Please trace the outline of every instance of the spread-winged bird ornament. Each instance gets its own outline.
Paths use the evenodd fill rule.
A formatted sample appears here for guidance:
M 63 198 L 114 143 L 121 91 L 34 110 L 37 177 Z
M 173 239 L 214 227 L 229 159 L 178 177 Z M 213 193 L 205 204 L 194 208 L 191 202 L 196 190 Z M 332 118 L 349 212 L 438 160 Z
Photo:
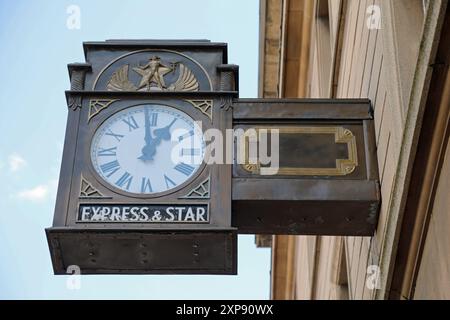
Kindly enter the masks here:
M 168 66 L 161 62 L 161 58 L 157 56 L 153 56 L 149 59 L 148 63 L 142 66 L 133 67 L 132 70 L 137 73 L 142 77 L 140 82 L 137 86 L 128 79 L 129 65 L 124 65 L 114 72 L 111 78 L 108 82 L 107 87 L 108 91 L 199 91 L 199 83 L 190 69 L 180 62 L 173 62 Z M 175 72 L 177 68 L 179 73 L 177 80 L 171 84 L 167 85 L 164 78 L 168 73 Z

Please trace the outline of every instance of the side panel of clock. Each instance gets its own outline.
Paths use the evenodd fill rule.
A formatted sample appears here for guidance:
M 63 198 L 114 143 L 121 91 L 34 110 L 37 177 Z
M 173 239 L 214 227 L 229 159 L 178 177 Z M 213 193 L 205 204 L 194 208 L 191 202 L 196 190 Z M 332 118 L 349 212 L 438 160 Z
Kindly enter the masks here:
M 73 202 L 73 195 L 77 193 L 73 193 L 73 174 L 76 163 L 76 144 L 78 137 L 78 128 L 80 121 L 81 109 L 69 110 L 67 120 L 65 136 L 65 140 L 60 171 L 58 186 L 53 223 L 53 227 L 62 227 L 67 225 L 67 221 L 70 215 L 71 202 Z
M 73 227 L 88 228 L 151 229 L 193 229 L 226 227 L 231 225 L 231 165 L 210 165 L 202 164 L 197 172 L 188 180 L 172 190 L 153 195 L 140 195 L 124 191 L 110 186 L 96 173 L 92 164 L 90 154 L 91 140 L 97 129 L 105 120 L 120 111 L 133 106 L 145 104 L 163 104 L 180 110 L 196 120 L 201 121 L 203 131 L 214 128 L 224 131 L 231 126 L 231 112 L 227 112 L 219 107 L 220 101 L 212 99 L 194 99 L 187 97 L 157 98 L 153 99 L 135 97 L 117 98 L 117 99 L 98 97 L 84 97 L 82 107 L 79 119 L 78 130 L 68 129 L 68 138 L 75 143 L 70 147 L 77 150 L 73 156 L 74 162 L 72 178 L 70 185 L 70 199 L 66 224 Z M 100 221 L 92 222 L 80 221 L 80 215 L 81 207 L 105 205 L 117 207 L 129 205 L 147 205 L 174 206 L 198 208 L 205 208 L 208 212 L 208 221 L 194 221 L 165 223 L 161 222 L 107 222 Z

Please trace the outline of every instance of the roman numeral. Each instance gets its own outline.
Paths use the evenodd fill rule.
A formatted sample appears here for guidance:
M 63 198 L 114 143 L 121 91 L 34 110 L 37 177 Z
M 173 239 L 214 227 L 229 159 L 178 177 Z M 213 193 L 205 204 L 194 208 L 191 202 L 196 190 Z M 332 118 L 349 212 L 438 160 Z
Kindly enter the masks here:
M 187 176 L 191 175 L 195 168 L 189 165 L 184 163 L 180 163 L 173 168 L 181 173 L 185 174 Z
M 150 116 L 150 126 L 157 126 L 158 114 L 159 113 L 151 113 Z
M 131 182 L 132 182 L 133 176 L 127 172 L 125 172 L 116 182 L 115 184 L 119 187 L 122 188 L 125 186 L 125 189 L 128 190 L 129 190 Z
M 110 128 L 107 133 L 104 134 L 107 135 L 115 137 L 120 143 L 120 139 L 124 137 L 123 135 L 113 133 Z
M 109 162 L 104 164 L 100 166 L 100 168 L 105 175 L 109 178 L 111 176 L 120 169 L 120 165 L 118 161 L 116 160 Z
M 110 148 L 100 148 L 98 152 L 98 156 L 116 156 L 117 147 L 114 147 Z
M 166 188 L 168 189 L 172 188 L 168 185 L 171 184 L 173 188 L 174 187 L 176 186 L 176 183 L 172 180 L 169 178 L 164 174 L 165 184 L 166 182 Z
M 123 119 L 123 123 L 124 122 L 128 125 L 129 129 L 129 131 L 131 131 L 135 129 L 139 128 L 139 127 L 134 117 L 133 116 L 129 116 L 128 119 Z
M 142 178 L 141 187 L 141 193 L 153 192 L 152 189 L 151 182 L 150 184 L 150 179 L 144 177 Z
M 200 149 L 192 149 L 194 148 L 187 149 L 183 148 L 181 151 L 181 155 L 184 156 L 195 156 L 200 155 Z
M 178 138 L 179 142 L 194 135 L 194 131 L 192 130 L 187 133 L 179 137 Z

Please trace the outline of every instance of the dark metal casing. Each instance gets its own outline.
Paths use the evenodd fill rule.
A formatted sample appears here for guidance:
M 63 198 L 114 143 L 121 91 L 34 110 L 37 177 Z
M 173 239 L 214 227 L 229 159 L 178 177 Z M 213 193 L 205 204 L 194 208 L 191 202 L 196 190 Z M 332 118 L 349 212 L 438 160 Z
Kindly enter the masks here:
M 122 191 L 105 183 L 93 168 L 90 158 L 90 144 L 95 131 L 104 121 L 117 112 L 131 106 L 150 103 L 168 105 L 183 111 L 197 121 L 201 121 L 203 131 L 213 127 L 222 131 L 232 126 L 232 115 L 227 103 L 237 96 L 237 68 L 227 65 L 227 44 L 204 41 L 125 41 L 114 40 L 103 42 L 84 42 L 86 63 L 69 65 L 71 90 L 66 92 L 69 109 L 64 150 L 53 227 L 46 229 L 55 273 L 64 274 L 70 265 L 77 265 L 83 274 L 108 273 L 127 273 L 236 274 L 237 230 L 231 226 L 231 165 L 204 165 L 193 178 L 171 191 L 153 196 L 141 196 Z M 101 222 L 87 223 L 79 220 L 80 206 L 97 205 L 161 205 L 165 204 L 187 206 L 201 205 L 209 210 L 209 223 L 159 223 Z M 168 69 L 171 65 L 176 71 L 161 75 L 146 87 L 139 88 L 140 75 L 134 69 L 142 70 L 150 58 Z M 157 65 L 155 70 L 161 72 L 162 68 Z M 163 85 L 157 82 L 161 79 L 165 80 Z
M 369 100 L 266 99 L 239 99 L 233 106 L 233 127 L 245 129 L 279 129 L 279 170 L 277 174 L 261 176 L 259 165 L 235 164 L 233 171 L 233 226 L 237 227 L 240 233 L 314 235 L 372 236 L 376 228 L 380 201 L 378 170 L 372 112 Z

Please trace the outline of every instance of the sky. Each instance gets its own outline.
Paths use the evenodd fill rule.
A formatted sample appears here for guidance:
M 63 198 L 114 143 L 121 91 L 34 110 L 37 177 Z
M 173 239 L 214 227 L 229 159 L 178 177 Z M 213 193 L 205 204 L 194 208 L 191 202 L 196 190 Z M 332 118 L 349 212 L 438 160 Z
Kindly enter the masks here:
M 258 0 L 252 0 L 167 0 L 163 1 L 145 0 L 118 1 L 108 0 L 84 1 L 79 0 L 67 1 L 41 0 L 37 1 L 11 0 L 0 0 L 0 182 L 0 279 L 0 299 L 268 299 L 270 291 L 270 249 L 256 249 L 253 236 L 239 236 L 238 276 L 162 276 L 154 275 L 132 276 L 82 276 L 79 289 L 75 290 L 67 285 L 68 276 L 54 276 L 52 270 L 44 229 L 51 226 L 68 110 L 63 92 L 69 88 L 67 63 L 84 62 L 82 41 L 102 41 L 108 39 L 208 39 L 218 42 L 228 42 L 229 63 L 240 64 L 240 97 L 257 97 L 258 31 Z M 68 10 L 72 4 L 80 8 L 80 29 L 67 28 Z

